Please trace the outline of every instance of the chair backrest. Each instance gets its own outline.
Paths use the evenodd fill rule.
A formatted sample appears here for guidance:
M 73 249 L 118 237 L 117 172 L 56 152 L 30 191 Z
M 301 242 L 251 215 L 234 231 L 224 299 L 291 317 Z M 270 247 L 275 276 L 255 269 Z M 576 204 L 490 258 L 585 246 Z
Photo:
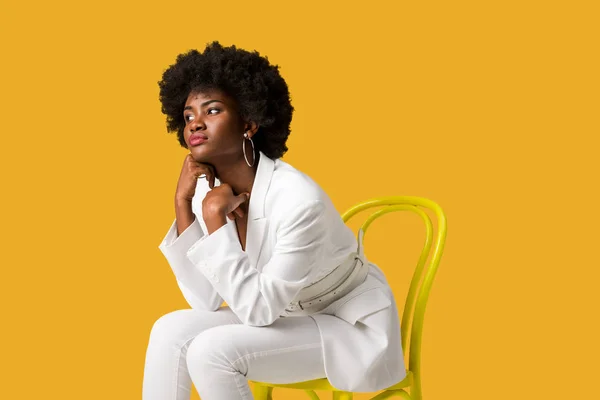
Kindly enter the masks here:
M 341 216 L 345 223 L 354 215 L 369 208 L 384 206 L 369 216 L 359 229 L 359 234 L 365 235 L 368 228 L 373 221 L 381 216 L 390 212 L 410 210 L 421 216 L 426 226 L 426 235 L 425 242 L 409 287 L 401 322 L 402 349 L 406 356 L 409 345 L 408 357 L 410 362 L 407 369 L 413 373 L 413 383 L 411 387 L 411 398 L 418 400 L 422 398 L 421 381 L 421 350 L 423 322 L 426 305 L 434 278 L 443 252 L 446 235 L 446 218 L 440 206 L 431 200 L 419 197 L 409 196 L 392 196 L 371 199 L 360 203 L 352 207 Z M 430 209 L 435 213 L 437 220 L 437 231 L 434 238 L 433 225 L 429 215 L 421 208 Z M 426 268 L 425 264 L 429 257 L 432 245 L 435 244 L 433 254 Z M 410 342 L 408 333 L 410 328 Z

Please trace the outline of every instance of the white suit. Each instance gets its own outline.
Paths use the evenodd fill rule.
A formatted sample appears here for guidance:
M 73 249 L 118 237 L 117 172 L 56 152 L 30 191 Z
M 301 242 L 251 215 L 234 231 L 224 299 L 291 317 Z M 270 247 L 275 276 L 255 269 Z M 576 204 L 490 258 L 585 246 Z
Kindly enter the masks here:
M 227 223 L 209 236 L 202 217 L 202 200 L 210 189 L 206 180 L 199 179 L 192 205 L 196 220 L 178 237 L 175 220 L 159 247 L 172 268 L 182 293 L 192 308 L 214 311 L 218 309 L 224 300 L 245 325 L 269 327 L 281 314 L 302 288 L 346 259 L 349 253 L 357 250 L 357 240 L 350 228 L 346 226 L 328 196 L 311 178 L 280 159 L 272 160 L 259 151 L 258 166 L 249 202 L 246 249 L 242 250 L 235 223 L 227 218 Z M 323 356 L 327 377 L 333 386 L 342 390 L 358 392 L 372 392 L 386 388 L 402 380 L 406 374 L 401 346 L 400 327 L 397 308 L 391 291 L 382 271 L 375 264 L 369 263 L 371 267 L 365 282 L 318 313 L 311 316 L 319 327 L 324 352 Z

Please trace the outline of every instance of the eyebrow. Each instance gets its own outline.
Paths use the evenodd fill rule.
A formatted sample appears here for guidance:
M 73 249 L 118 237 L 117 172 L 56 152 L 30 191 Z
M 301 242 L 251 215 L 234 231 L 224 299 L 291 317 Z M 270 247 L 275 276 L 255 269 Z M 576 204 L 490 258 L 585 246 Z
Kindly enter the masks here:
M 213 102 L 220 102 L 224 104 L 222 101 L 214 99 L 201 103 L 201 107 L 203 107 Z M 186 106 L 185 108 L 184 106 L 184 111 L 190 109 L 191 111 L 192 107 L 190 106 Z

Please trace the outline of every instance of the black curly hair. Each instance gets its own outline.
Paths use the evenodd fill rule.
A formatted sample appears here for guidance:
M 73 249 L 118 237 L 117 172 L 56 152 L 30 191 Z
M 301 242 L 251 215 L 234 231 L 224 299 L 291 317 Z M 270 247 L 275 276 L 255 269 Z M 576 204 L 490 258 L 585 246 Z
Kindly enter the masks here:
M 272 159 L 280 158 L 288 149 L 285 143 L 290 133 L 290 126 L 293 110 L 287 84 L 278 71 L 279 66 L 270 64 L 266 56 L 262 56 L 256 51 L 251 52 L 231 46 L 225 48 L 217 41 L 207 44 L 203 54 L 194 49 L 177 56 L 176 62 L 165 70 L 159 83 L 161 110 L 167 117 L 167 132 L 177 132 L 178 141 L 182 147 L 187 148 L 183 135 L 185 124 L 183 110 L 188 96 L 191 92 L 219 89 L 234 99 L 237 103 L 240 114 L 244 121 L 254 121 L 259 127 L 252 139 L 256 148 Z

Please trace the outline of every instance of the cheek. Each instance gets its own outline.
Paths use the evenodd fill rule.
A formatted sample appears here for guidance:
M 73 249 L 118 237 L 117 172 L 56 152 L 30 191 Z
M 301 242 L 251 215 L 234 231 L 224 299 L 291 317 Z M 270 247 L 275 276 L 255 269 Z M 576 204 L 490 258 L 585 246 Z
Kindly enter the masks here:
M 233 142 L 243 139 L 243 132 L 241 132 L 243 127 L 239 127 L 237 124 L 230 120 L 222 120 L 218 122 L 217 121 L 215 127 L 218 132 L 221 139 Z

